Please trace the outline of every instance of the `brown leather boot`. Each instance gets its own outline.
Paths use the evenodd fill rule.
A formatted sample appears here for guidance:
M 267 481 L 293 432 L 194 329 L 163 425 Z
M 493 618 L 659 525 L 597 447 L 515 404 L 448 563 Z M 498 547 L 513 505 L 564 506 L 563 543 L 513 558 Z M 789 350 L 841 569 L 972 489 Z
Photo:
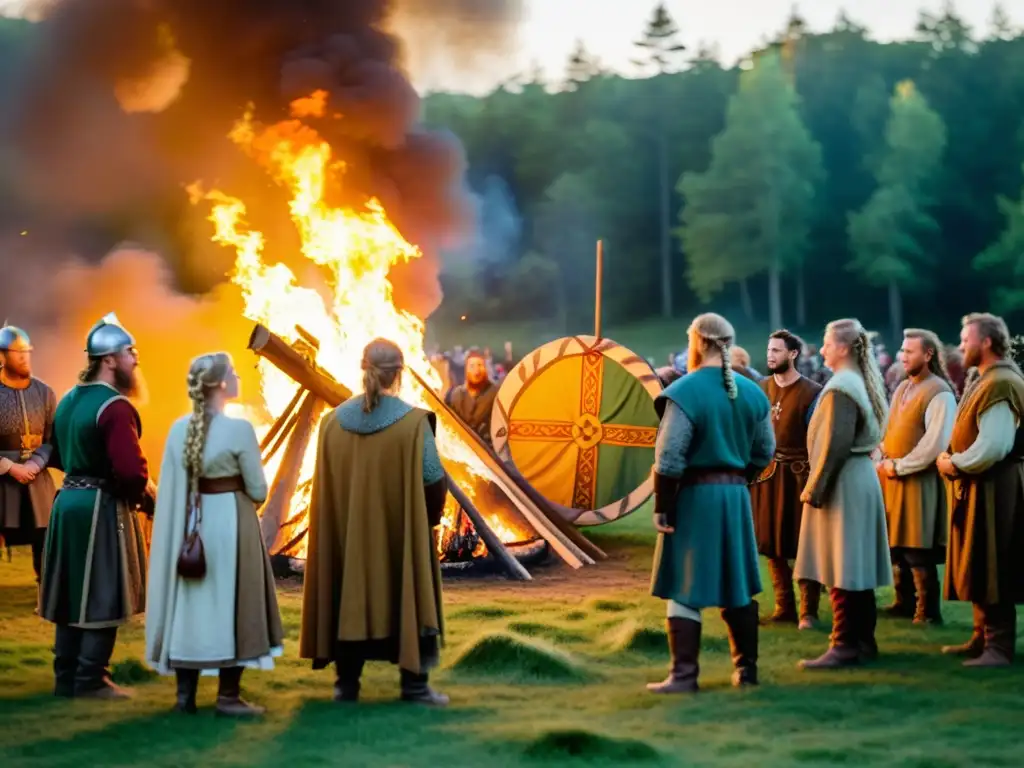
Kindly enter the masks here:
M 1016 605 L 1011 605 L 986 606 L 984 610 L 985 617 L 984 632 L 984 648 L 978 657 L 964 661 L 962 666 L 975 668 L 982 667 L 1003 667 L 1011 665 L 1015 655 L 1016 627 Z
M 119 687 L 111 680 L 109 670 L 110 660 L 116 643 L 117 627 L 111 628 L 82 630 L 79 648 L 80 652 L 75 682 L 74 697 L 108 700 L 122 700 L 131 698 L 134 694 L 131 689 Z
M 653 693 L 664 694 L 690 693 L 698 691 L 699 655 L 702 626 L 701 622 L 683 618 L 672 617 L 667 621 L 671 663 L 668 677 L 660 683 L 649 683 L 646 688 Z
M 854 623 L 856 608 L 856 597 L 851 601 L 852 592 L 833 588 L 830 592 L 833 614 L 833 629 L 830 639 L 830 648 L 817 659 L 800 661 L 798 665 L 801 669 L 809 670 L 842 668 L 859 664 L 861 660 L 856 629 Z
M 758 684 L 758 605 L 755 600 L 742 608 L 726 609 L 722 610 L 722 617 L 727 626 L 731 655 L 734 666 L 732 685 L 738 687 Z
M 941 650 L 943 654 L 968 658 L 972 659 L 977 658 L 982 654 L 985 644 L 985 635 L 984 628 L 985 624 L 984 611 L 980 605 L 973 604 L 973 628 L 971 637 L 967 642 L 959 645 L 943 646 Z
M 914 580 L 909 568 L 903 562 L 892 564 L 892 569 L 894 584 L 894 603 L 882 609 L 884 615 L 891 618 L 910 618 L 914 617 L 916 598 Z
M 769 562 L 769 568 L 774 591 L 775 605 L 773 614 L 765 620 L 765 623 L 797 623 L 798 619 L 793 584 L 793 570 L 786 559 L 772 558 Z
M 197 710 L 196 698 L 200 673 L 199 669 L 188 669 L 176 668 L 175 672 L 177 683 L 177 696 L 174 710 L 186 714 L 195 714 Z
M 862 661 L 872 661 L 878 658 L 879 652 L 876 635 L 878 610 L 874 590 L 865 590 L 860 592 L 850 593 L 854 607 L 852 620 L 857 637 L 857 643 L 858 651 Z
M 364 666 L 364 659 L 348 654 L 337 658 L 335 662 L 336 678 L 333 697 L 335 702 L 344 703 L 358 702 L 361 688 L 361 677 Z
M 912 572 L 917 595 L 916 608 L 913 623 L 920 625 L 943 625 L 943 619 L 941 613 L 941 598 L 936 564 L 913 568 Z
M 259 716 L 265 713 L 265 708 L 248 703 L 241 698 L 240 684 L 243 671 L 243 667 L 232 667 L 220 669 L 216 710 L 218 715 L 233 717 L 250 717 Z
M 802 579 L 799 582 L 800 597 L 799 630 L 810 630 L 816 628 L 819 616 L 819 612 L 821 589 L 821 584 L 810 580 Z

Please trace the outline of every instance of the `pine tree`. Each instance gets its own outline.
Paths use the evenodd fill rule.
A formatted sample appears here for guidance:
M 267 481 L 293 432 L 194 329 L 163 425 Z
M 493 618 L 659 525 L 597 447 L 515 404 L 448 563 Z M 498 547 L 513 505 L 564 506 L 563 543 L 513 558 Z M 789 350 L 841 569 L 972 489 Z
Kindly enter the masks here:
M 660 221 L 661 302 L 662 317 L 669 318 L 673 313 L 673 262 L 671 246 L 671 227 L 670 220 L 671 196 L 666 110 L 669 99 L 659 97 L 655 119 L 656 138 L 658 149 L 658 161 L 659 175 L 658 182 Z M 681 55 L 686 49 L 679 41 L 679 28 L 662 1 L 656 6 L 640 40 L 634 42 L 643 57 L 633 62 L 642 69 L 651 70 L 664 81 L 664 76 L 674 71 L 681 62 Z
M 992 304 L 995 312 L 1008 313 L 1018 311 L 1024 308 L 1024 286 L 1024 269 L 1024 189 L 1016 201 L 1001 196 L 997 202 L 1005 220 L 1005 228 L 998 240 L 974 259 L 973 265 L 975 269 L 990 276 L 995 287 L 992 291 Z
M 887 288 L 892 337 L 899 338 L 902 334 L 902 295 L 905 290 L 921 287 L 931 260 L 926 238 L 939 230 L 931 211 L 937 201 L 937 181 L 947 140 L 944 122 L 909 80 L 898 85 L 890 103 L 884 150 L 875 171 L 876 189 L 863 208 L 848 216 L 848 233 L 853 259 L 850 266 L 867 284 Z
M 783 272 L 800 264 L 806 251 L 815 202 L 815 188 L 823 178 L 821 150 L 801 120 L 798 110 L 798 99 L 783 70 L 778 56 L 764 55 L 741 78 L 739 92 L 730 99 L 725 130 L 714 139 L 711 164 L 705 173 L 685 173 L 678 186 L 686 201 L 682 211 L 680 233 L 689 268 L 688 276 L 691 286 L 705 302 L 728 284 L 767 273 L 769 280 L 769 320 L 773 327 L 783 326 L 781 279 Z

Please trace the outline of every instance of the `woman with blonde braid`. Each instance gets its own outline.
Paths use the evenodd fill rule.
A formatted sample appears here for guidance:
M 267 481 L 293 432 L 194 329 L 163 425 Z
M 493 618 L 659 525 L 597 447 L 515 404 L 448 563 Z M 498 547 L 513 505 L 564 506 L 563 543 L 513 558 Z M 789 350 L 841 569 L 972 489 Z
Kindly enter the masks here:
M 875 633 L 877 614 L 874 589 L 892 584 L 886 517 L 881 487 L 871 454 L 879 444 L 888 415 L 886 389 L 866 332 L 857 319 L 841 319 L 828 324 L 821 352 L 825 363 L 834 373 L 822 390 L 808 429 L 809 477 L 801 498 L 804 507 L 794 573 L 796 578 L 813 580 L 830 588 L 834 624 L 828 651 L 818 658 L 799 662 L 803 669 L 827 669 L 854 665 L 877 656 Z
M 250 422 L 224 414 L 225 403 L 240 395 L 238 377 L 226 352 L 200 356 L 192 362 L 188 376 L 188 390 L 194 411 L 172 425 L 165 447 L 153 528 L 146 613 L 146 662 L 160 673 L 177 675 L 177 711 L 195 713 L 199 674 L 219 674 L 217 713 L 230 716 L 260 715 L 264 710 L 240 699 L 240 682 L 244 668 L 273 669 L 273 657 L 281 654 L 283 635 L 270 563 L 262 538 L 255 506 L 265 501 L 268 491 L 258 441 Z M 192 530 L 198 531 L 205 552 L 206 573 L 200 578 L 184 578 L 177 569 L 184 536 Z
M 748 482 L 770 463 L 776 448 L 769 401 L 757 384 L 732 372 L 730 350 L 735 336 L 732 326 L 721 316 L 709 313 L 698 316 L 689 327 L 689 373 L 670 385 L 655 403 L 661 419 L 655 450 L 655 527 L 660 534 L 656 550 L 652 594 L 667 601 L 667 626 L 671 658 L 670 674 L 664 681 L 647 685 L 650 691 L 661 694 L 691 693 L 698 689 L 702 608 L 718 607 L 727 626 L 734 669 L 732 681 L 735 686 L 757 685 L 758 633 L 758 608 L 753 596 L 762 591 Z

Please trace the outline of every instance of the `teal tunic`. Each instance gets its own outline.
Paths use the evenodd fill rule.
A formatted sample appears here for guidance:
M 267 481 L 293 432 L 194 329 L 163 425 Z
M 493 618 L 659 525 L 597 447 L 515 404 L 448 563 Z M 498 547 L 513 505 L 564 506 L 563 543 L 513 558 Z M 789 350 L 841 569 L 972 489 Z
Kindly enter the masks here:
M 71 485 L 60 490 L 54 502 L 46 539 L 40 597 L 40 616 L 53 623 L 89 629 L 117 626 L 145 610 L 146 548 L 135 508 L 148 482 L 148 469 L 137 443 L 141 428 L 136 411 L 116 389 L 100 382 L 76 386 L 60 400 L 55 413 L 53 435 L 54 457 Z M 74 487 L 75 478 L 89 478 L 101 482 L 104 489 Z
M 677 498 L 675 533 L 658 535 L 651 594 L 698 610 L 707 607 L 732 608 L 745 606 L 762 590 L 749 490 L 745 484 L 684 484 Z M 663 475 L 682 478 L 686 469 L 759 471 L 770 463 L 775 449 L 769 401 L 755 382 L 736 376 L 737 399 L 728 399 L 719 368 L 701 368 L 672 383 L 655 403 L 662 416 L 657 442 L 655 471 Z

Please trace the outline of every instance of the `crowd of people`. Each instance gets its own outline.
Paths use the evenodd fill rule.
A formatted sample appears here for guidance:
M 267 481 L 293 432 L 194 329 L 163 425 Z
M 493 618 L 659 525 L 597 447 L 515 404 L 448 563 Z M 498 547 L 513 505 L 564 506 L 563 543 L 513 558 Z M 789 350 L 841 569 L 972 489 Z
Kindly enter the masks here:
M 876 588 L 894 585 L 895 597 L 885 614 L 925 626 L 942 623 L 938 565 L 945 562 L 945 599 L 973 603 L 975 628 L 965 644 L 943 647 L 943 653 L 964 657 L 966 667 L 1009 666 L 1015 655 L 1016 605 L 1024 601 L 1024 440 L 1024 377 L 1009 355 L 1012 343 L 1004 320 L 980 312 L 963 318 L 959 353 L 968 373 L 962 385 L 950 377 L 942 344 L 932 331 L 907 329 L 899 352 L 900 380 L 890 394 L 883 377 L 877 345 L 856 319 L 837 320 L 827 326 L 820 354 L 828 376 L 817 382 L 800 363 L 808 345 L 787 330 L 772 332 L 767 345 L 768 377 L 757 381 L 736 363 L 733 326 L 716 314 L 699 315 L 690 326 L 686 373 L 676 376 L 656 402 L 661 417 L 655 464 L 655 526 L 660 533 L 652 592 L 668 602 L 669 677 L 648 687 L 659 694 L 696 691 L 698 683 L 702 609 L 719 607 L 728 629 L 736 686 L 757 683 L 759 554 L 768 560 L 776 606 L 764 623 L 796 623 L 802 630 L 816 626 L 821 592 L 827 588 L 833 614 L 829 647 L 819 657 L 799 662 L 803 670 L 830 669 L 865 663 L 878 657 Z
M 890 394 L 885 386 L 877 346 L 856 319 L 832 321 L 809 368 L 807 343 L 784 329 L 767 339 L 767 375 L 759 378 L 745 353 L 737 357 L 734 330 L 725 318 L 709 312 L 689 326 L 686 373 L 673 378 L 654 404 L 660 419 L 653 472 L 657 542 L 651 593 L 666 601 L 671 666 L 667 679 L 647 686 L 656 694 L 697 691 L 703 608 L 719 607 L 728 630 L 736 686 L 758 684 L 759 625 L 765 623 L 815 627 L 823 590 L 832 604 L 830 647 L 802 668 L 829 669 L 867 662 L 878 656 L 876 588 L 895 585 L 895 599 L 885 613 L 925 626 L 942 623 L 938 565 L 945 562 L 945 598 L 974 604 L 974 632 L 963 645 L 942 648 L 971 666 L 1004 667 L 1015 658 L 1016 607 L 1024 598 L 1024 428 L 1024 376 L 1011 358 L 1008 327 L 992 314 L 972 314 L 963 319 L 960 348 L 968 375 L 962 386 L 950 377 L 943 347 L 933 332 L 907 329 L 898 356 L 903 378 Z M 225 405 L 241 393 L 233 362 L 225 352 L 195 358 L 185 378 L 192 409 L 173 425 L 166 439 L 158 491 L 139 442 L 143 424 L 132 400 L 142 386 L 138 352 L 132 335 L 110 314 L 90 329 L 79 383 L 58 401 L 50 388 L 32 376 L 30 336 L 12 325 L 0 329 L 0 521 L 5 539 L 31 544 L 38 583 L 38 615 L 54 625 L 54 694 L 64 697 L 126 699 L 132 694 L 112 681 L 109 667 L 120 625 L 145 612 L 146 663 L 177 680 L 176 710 L 194 714 L 200 675 L 218 675 L 217 712 L 249 717 L 264 711 L 240 696 L 244 670 L 270 670 L 283 650 L 283 632 L 270 563 L 256 510 L 269 493 L 255 430 L 248 421 L 225 414 Z M 444 631 L 440 570 L 432 531 L 439 525 L 449 489 L 435 442 L 436 416 L 399 398 L 405 362 L 396 344 L 377 338 L 363 350 L 363 391 L 322 418 L 310 504 L 299 655 L 318 669 L 334 663 L 336 702 L 357 702 L 364 663 L 380 659 L 399 666 L 403 701 L 435 706 L 449 703 L 427 680 L 438 659 Z M 448 393 L 453 407 L 486 441 L 496 383 L 485 352 L 458 352 L 462 378 Z M 775 606 L 762 618 L 754 597 L 762 591 L 758 556 L 769 562 Z M 50 467 L 65 472 L 59 494 L 49 476 Z

